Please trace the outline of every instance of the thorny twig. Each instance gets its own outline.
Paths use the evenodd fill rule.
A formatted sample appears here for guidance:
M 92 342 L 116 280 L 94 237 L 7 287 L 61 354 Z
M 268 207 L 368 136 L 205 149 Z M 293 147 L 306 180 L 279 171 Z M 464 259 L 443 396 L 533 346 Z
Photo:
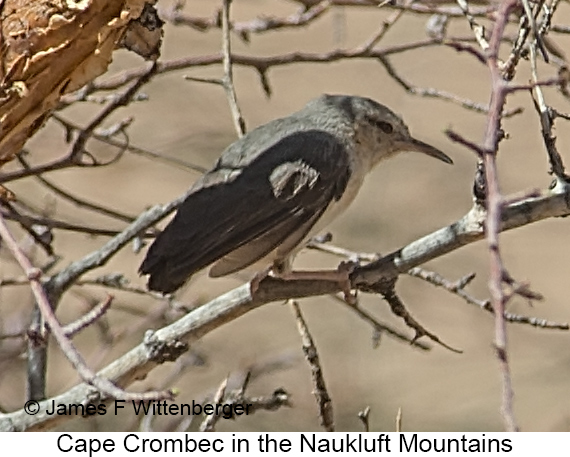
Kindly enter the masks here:
M 99 376 L 89 369 L 82 357 L 68 338 L 65 331 L 61 326 L 55 316 L 47 295 L 39 279 L 41 271 L 33 266 L 20 249 L 7 226 L 4 219 L 0 215 L 0 236 L 20 265 L 29 279 L 31 288 L 43 318 L 49 326 L 51 332 L 65 355 L 78 373 L 85 382 L 95 387 L 103 395 L 118 399 L 130 400 L 135 399 L 145 400 L 172 399 L 173 395 L 169 392 L 129 393 L 117 387 L 108 380 Z
M 64 190 L 40 174 L 36 174 L 33 176 L 45 186 L 59 196 L 73 203 L 78 206 L 107 216 L 121 221 L 130 223 L 135 219 L 134 217 L 88 201 L 80 198 Z M 32 168 L 23 157 L 21 154 L 16 157 L 22 165 L 24 169 L 29 170 Z
M 240 138 L 246 133 L 246 125 L 238 103 L 233 80 L 233 75 L 231 49 L 230 24 L 229 18 L 230 14 L 230 7 L 232 0 L 223 0 L 222 15 L 222 50 L 223 60 L 222 60 L 224 75 L 222 79 L 223 85 L 230 108 L 235 129 Z
M 454 282 L 448 280 L 442 276 L 435 272 L 418 267 L 414 267 L 407 272 L 408 275 L 419 278 L 436 286 L 441 287 L 450 292 L 460 297 L 467 302 L 493 314 L 495 311 L 489 300 L 481 300 L 474 297 L 464 289 L 475 277 L 475 273 L 471 273 Z M 566 330 L 570 329 L 569 323 L 558 323 L 539 318 L 519 315 L 505 311 L 504 317 L 507 322 L 524 324 L 547 329 Z
M 286 28 L 300 27 L 308 25 L 323 15 L 329 9 L 331 2 L 327 0 L 319 2 L 305 10 L 300 10 L 296 13 L 285 17 L 262 16 L 252 20 L 243 22 L 229 22 L 229 30 L 235 33 L 245 41 L 249 43 L 251 34 L 256 34 Z M 176 25 L 186 25 L 203 32 L 207 31 L 212 28 L 219 28 L 223 27 L 220 18 L 221 14 L 217 14 L 213 17 L 209 18 L 196 17 L 189 14 L 183 13 L 180 3 L 175 3 L 172 8 L 164 9 L 161 15 L 162 18 Z
M 311 373 L 313 382 L 313 390 L 317 403 L 319 411 L 319 416 L 321 420 L 321 426 L 327 431 L 331 432 L 335 430 L 334 421 L 332 400 L 328 392 L 325 381 L 317 350 L 310 332 L 302 314 L 299 305 L 296 301 L 292 300 L 290 302 L 296 320 L 299 333 L 301 337 L 303 350 L 306 359 L 311 369 Z
M 71 338 L 77 333 L 89 326 L 103 315 L 104 315 L 111 305 L 112 301 L 114 297 L 112 295 L 108 295 L 106 299 L 101 302 L 87 313 L 80 318 L 64 327 L 63 328 L 65 335 L 69 338 Z
M 213 414 L 206 417 L 200 425 L 199 430 L 201 432 L 211 432 L 215 431 L 215 426 L 221 415 Z M 224 398 L 226 391 L 228 380 L 227 376 L 222 382 L 219 387 L 215 395 L 213 400 L 213 404 L 221 404 Z

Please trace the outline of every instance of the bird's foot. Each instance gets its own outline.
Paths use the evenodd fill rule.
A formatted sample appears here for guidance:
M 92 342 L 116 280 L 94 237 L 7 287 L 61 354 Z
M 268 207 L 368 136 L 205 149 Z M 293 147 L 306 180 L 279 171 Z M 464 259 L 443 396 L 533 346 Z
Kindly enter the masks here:
M 272 270 L 272 267 L 269 267 L 265 269 L 256 273 L 255 276 L 251 279 L 250 284 L 250 292 L 252 297 L 255 295 L 259 288 L 261 281 L 263 281 L 269 275 Z
M 347 303 L 352 306 L 357 306 L 358 300 L 357 291 L 352 292 L 352 284 L 350 279 L 350 275 L 358 265 L 358 262 L 350 261 L 343 261 L 337 266 L 337 271 L 340 276 L 338 280 L 344 295 L 344 298 Z

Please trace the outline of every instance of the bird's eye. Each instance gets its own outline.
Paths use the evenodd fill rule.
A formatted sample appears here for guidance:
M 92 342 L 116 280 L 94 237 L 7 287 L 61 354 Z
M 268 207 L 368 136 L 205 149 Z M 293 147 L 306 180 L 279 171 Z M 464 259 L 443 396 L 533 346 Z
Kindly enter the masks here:
M 394 129 L 392 125 L 388 122 L 380 120 L 376 118 L 367 115 L 366 119 L 370 125 L 371 125 L 383 131 L 384 133 L 389 134 L 393 133 Z
M 381 129 L 381 130 L 387 134 L 389 134 L 393 133 L 393 127 L 390 123 L 382 121 L 378 121 L 374 123 L 376 124 L 376 126 Z

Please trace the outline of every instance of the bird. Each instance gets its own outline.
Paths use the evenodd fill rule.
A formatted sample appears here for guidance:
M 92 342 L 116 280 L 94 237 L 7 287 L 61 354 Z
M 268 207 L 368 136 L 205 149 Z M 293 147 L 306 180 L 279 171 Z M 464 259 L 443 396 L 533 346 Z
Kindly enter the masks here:
M 412 137 L 405 122 L 389 108 L 369 98 L 357 96 L 324 94 L 306 104 L 302 109 L 286 117 L 273 120 L 252 130 L 225 149 L 211 170 L 195 182 L 174 217 L 152 243 L 139 269 L 140 275 L 148 275 L 148 289 L 166 294 L 174 293 L 197 272 L 210 266 L 209 277 L 221 277 L 243 270 L 263 271 L 287 278 L 292 276 L 292 258 L 306 243 L 346 209 L 355 198 L 367 175 L 378 163 L 402 151 L 417 151 L 452 165 L 452 159 L 437 148 Z

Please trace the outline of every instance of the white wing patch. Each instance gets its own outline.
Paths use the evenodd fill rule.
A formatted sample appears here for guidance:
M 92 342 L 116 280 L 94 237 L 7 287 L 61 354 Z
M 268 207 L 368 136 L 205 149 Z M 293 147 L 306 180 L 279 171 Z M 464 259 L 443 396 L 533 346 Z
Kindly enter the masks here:
M 273 194 L 280 200 L 289 200 L 295 197 L 301 191 L 311 189 L 315 184 L 319 177 L 318 171 L 308 165 L 301 160 L 284 163 L 276 167 L 272 172 L 269 178 Z

